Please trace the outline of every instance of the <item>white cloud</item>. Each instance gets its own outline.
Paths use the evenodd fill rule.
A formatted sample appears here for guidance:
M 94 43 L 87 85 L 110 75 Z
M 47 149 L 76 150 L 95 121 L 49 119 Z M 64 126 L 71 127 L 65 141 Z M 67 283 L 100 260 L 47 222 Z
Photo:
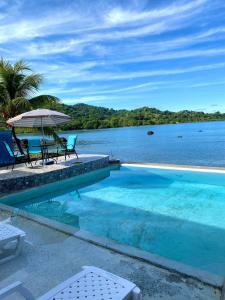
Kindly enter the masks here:
M 167 60 L 171 60 L 183 58 L 199 57 L 218 56 L 225 55 L 225 48 L 216 48 L 212 49 L 199 49 L 201 50 L 196 49 L 192 50 L 174 51 L 162 53 L 150 53 L 147 55 L 136 55 L 133 57 L 125 59 L 114 61 L 113 60 L 113 64 L 121 64 L 130 63 L 143 62 L 152 61 Z
M 204 82 L 191 84 L 187 85 L 187 87 L 198 88 L 203 87 L 214 86 L 221 85 L 225 86 L 225 80 L 219 80 L 221 81 L 216 81 Z
M 91 14 L 88 9 L 78 10 L 73 6 L 69 9 L 58 10 L 53 8 L 45 13 L 34 15 L 31 19 L 26 16 L 20 19 L 12 16 L 7 22 L 1 24 L 0 31 L 0 43 L 3 43 L 18 40 L 32 40 L 39 37 L 47 37 L 52 35 L 65 34 L 71 34 L 82 35 L 77 37 L 80 43 L 86 43 L 90 41 L 103 40 L 109 40 L 127 38 L 159 33 L 163 30 L 170 30 L 170 26 L 174 27 L 177 22 L 183 26 L 180 21 L 184 18 L 186 13 L 197 14 L 196 8 L 204 6 L 202 5 L 208 0 L 197 0 L 193 1 L 182 1 L 179 5 L 174 4 L 164 8 L 145 11 L 131 10 L 125 10 L 121 8 L 115 7 L 107 13 L 107 9 L 100 10 L 97 15 Z M 117 25 L 123 23 L 136 23 L 134 22 L 139 21 L 138 27 L 129 29 L 128 30 L 109 32 L 101 32 L 105 29 L 113 29 Z M 149 22 L 145 25 L 141 25 L 140 20 L 146 20 Z M 20 8 L 22 14 L 23 7 Z M 165 18 L 169 16 L 174 16 L 170 18 Z
M 28 11 L 25 0 L 13 0 L 14 6 L 8 5 L 8 12 L 5 8 L 8 1 L 0 0 L 0 8 L 4 1 L 5 7 L 0 12 L 0 49 L 4 57 L 13 60 L 23 58 L 29 61 L 34 70 L 44 74 L 47 80 L 44 87 L 46 92 L 61 96 L 66 95 L 67 101 L 71 101 L 72 95 L 78 95 L 78 102 L 107 101 L 113 94 L 126 93 L 150 92 L 160 87 L 165 87 L 167 79 L 183 74 L 191 74 L 203 72 L 225 68 L 224 58 L 225 52 L 225 27 L 217 21 L 217 17 L 208 13 L 220 2 L 207 0 L 178 0 L 159 2 L 139 0 L 124 1 L 120 6 L 117 1 L 71 1 L 70 5 L 66 5 L 67 1 L 56 1 L 58 6 L 48 5 L 46 10 L 37 9 L 39 2 L 34 0 Z M 139 82 L 146 78 L 150 78 L 162 76 L 166 80 L 155 82 Z M 203 77 L 203 82 L 194 83 L 197 87 L 206 84 Z M 159 62 L 164 60 L 171 60 L 171 62 Z
M 29 55 L 36 57 L 44 55 L 51 55 L 65 53 L 74 52 L 77 56 L 82 55 L 83 51 L 83 46 L 78 42 L 74 39 L 71 39 L 67 40 L 63 40 L 52 42 L 40 41 L 35 43 L 33 42 L 24 47 L 26 53 Z
M 108 99 L 108 97 L 104 96 L 89 96 L 85 97 L 85 96 L 83 97 L 74 97 L 74 99 L 70 98 L 63 98 L 63 102 L 67 104 L 81 103 L 94 102 L 100 102 Z
M 77 27 L 80 22 L 82 25 L 82 18 L 80 19 L 81 16 L 77 15 L 76 13 L 69 9 L 61 11 L 52 9 L 50 12 L 43 13 L 40 15 L 33 15 L 32 17 L 24 16 L 17 18 L 17 14 L 15 12 L 15 16 L 11 15 L 10 14 L 11 18 L 7 18 L 0 26 L 0 43 L 4 43 L 9 42 L 16 41 L 32 40 L 39 37 L 45 37 L 57 34 L 65 34 L 73 31 L 73 26 Z
M 130 23 L 140 21 L 144 21 L 148 20 L 153 21 L 154 19 L 170 17 L 176 15 L 178 15 L 191 11 L 193 14 L 197 8 L 201 7 L 208 1 L 206 0 L 197 0 L 193 1 L 182 1 L 178 2 L 163 8 L 146 11 L 125 10 L 120 7 L 115 7 L 108 12 L 105 17 L 105 22 L 111 24 L 116 25 L 120 25 L 124 23 Z
M 134 90 L 140 89 L 148 87 L 148 90 L 153 90 L 158 88 L 158 85 L 162 84 L 162 82 L 147 82 L 145 83 L 139 84 L 137 85 L 127 86 L 120 88 L 114 89 L 100 90 L 93 92 L 89 92 L 85 94 L 89 94 L 107 94 L 118 93 L 131 91 Z
M 100 73 L 95 71 L 93 73 L 84 71 L 84 72 L 80 71 L 72 73 L 68 69 L 63 72 L 62 81 L 60 82 L 68 82 L 76 80 L 77 82 L 104 81 L 129 80 L 134 79 L 160 76 L 175 75 L 188 73 L 192 73 L 224 68 L 225 67 L 225 63 L 214 63 L 216 64 L 201 65 L 190 67 L 183 68 L 165 69 L 159 69 L 148 71 L 114 72 L 116 73 L 110 72 L 107 73 L 105 72 Z M 52 74 L 49 74 L 49 76 L 52 80 L 56 80 L 58 77 L 55 77 L 56 73 Z M 61 75 L 61 70 L 60 73 Z

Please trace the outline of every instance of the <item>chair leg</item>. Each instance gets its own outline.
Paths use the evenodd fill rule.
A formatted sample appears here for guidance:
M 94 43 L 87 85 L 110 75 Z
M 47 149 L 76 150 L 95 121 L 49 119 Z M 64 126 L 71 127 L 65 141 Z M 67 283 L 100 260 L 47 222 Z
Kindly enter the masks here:
M 25 237 L 23 236 L 21 237 L 20 235 L 17 240 L 17 246 L 16 244 L 15 254 L 14 254 L 15 256 L 19 255 L 24 245 Z
M 30 300 L 35 300 L 35 299 L 32 293 L 25 287 L 24 287 L 20 281 L 17 281 L 0 290 L 0 298 L 1 300 L 7 298 L 8 300 L 8 295 L 12 300 L 12 297 L 10 297 L 11 296 L 15 293 L 22 295 L 23 299 Z M 15 299 L 14 296 L 13 299 Z
M 135 287 L 132 292 L 132 300 L 141 300 L 142 299 L 142 295 L 140 289 L 137 287 Z
M 74 150 L 75 154 L 78 160 L 78 155 L 75 149 Z
M 19 236 L 16 240 L 16 245 L 14 249 L 9 251 L 11 252 L 6 256 L 5 255 L 4 250 L 1 251 L 3 251 L 2 256 L 4 256 L 0 258 L 0 264 L 2 264 L 11 260 L 12 259 L 13 259 L 18 256 L 21 252 L 22 249 L 24 245 L 25 240 L 25 236 Z M 2 247 L 6 246 L 7 244 L 7 243 L 1 246 L 2 249 L 3 249 Z
M 32 165 L 30 166 L 33 168 L 32 162 L 29 151 L 27 154 L 27 163 Z

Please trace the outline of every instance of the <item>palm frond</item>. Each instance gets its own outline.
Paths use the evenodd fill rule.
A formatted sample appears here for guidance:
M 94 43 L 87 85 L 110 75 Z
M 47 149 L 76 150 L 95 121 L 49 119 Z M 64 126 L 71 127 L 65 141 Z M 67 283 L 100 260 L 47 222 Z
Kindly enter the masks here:
M 54 107 L 57 103 L 61 102 L 60 101 L 57 97 L 49 95 L 40 95 L 36 97 L 34 97 L 31 99 L 29 101 L 32 107 L 33 108 L 48 107 Z
M 42 130 L 44 130 L 44 134 L 49 137 L 53 137 L 54 140 L 58 143 L 60 143 L 61 139 L 60 138 L 56 132 L 54 128 L 50 127 L 46 127 Z
M 13 105 L 15 105 L 16 109 L 17 109 L 18 113 L 25 112 L 31 110 L 31 106 L 30 103 L 26 98 L 22 97 L 18 97 L 12 100 Z
M 8 117 L 13 117 L 25 111 L 32 109 L 44 107 L 49 108 L 53 108 L 59 101 L 58 97 L 47 95 L 42 95 L 33 97 L 33 93 L 37 92 L 41 83 L 43 82 L 43 78 L 41 74 L 33 73 L 29 65 L 24 61 L 20 60 L 14 64 L 12 64 L 6 60 L 0 57 L 0 111 L 6 121 Z
M 29 71 L 33 71 L 32 70 L 28 64 L 23 60 L 21 60 L 17 61 L 14 65 L 13 68 L 15 72 Z
M 4 85 L 1 84 L 1 81 L 0 84 L 0 106 L 6 104 L 10 99 L 7 91 L 4 86 Z
M 39 85 L 43 82 L 43 78 L 41 74 L 31 74 L 24 77 L 23 80 L 19 81 L 18 80 L 19 84 L 17 88 L 17 96 L 21 96 L 25 97 L 30 96 L 28 95 L 34 92 L 39 90 Z
M 7 61 L 5 60 L 1 57 L 0 62 L 0 71 L 3 70 L 12 70 L 11 64 Z

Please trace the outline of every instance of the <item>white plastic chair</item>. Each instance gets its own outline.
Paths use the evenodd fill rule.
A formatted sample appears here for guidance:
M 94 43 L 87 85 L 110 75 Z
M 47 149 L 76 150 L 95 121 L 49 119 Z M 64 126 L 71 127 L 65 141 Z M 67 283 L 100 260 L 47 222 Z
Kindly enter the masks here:
M 26 235 L 23 231 L 11 225 L 7 224 L 0 224 L 0 264 L 5 262 L 15 257 L 20 254 L 21 251 L 24 244 L 24 240 Z M 15 241 L 15 245 L 13 249 L 8 249 L 9 244 L 13 243 Z
M 134 283 L 98 268 L 89 266 L 87 267 L 83 267 L 83 271 L 70 278 L 64 282 L 60 284 L 36 300 L 105 300 L 141 300 L 141 291 Z M 23 287 L 21 282 L 17 282 L 0 291 L 0 300 L 16 292 L 22 294 L 26 300 L 35 300 L 31 293 L 24 287 Z

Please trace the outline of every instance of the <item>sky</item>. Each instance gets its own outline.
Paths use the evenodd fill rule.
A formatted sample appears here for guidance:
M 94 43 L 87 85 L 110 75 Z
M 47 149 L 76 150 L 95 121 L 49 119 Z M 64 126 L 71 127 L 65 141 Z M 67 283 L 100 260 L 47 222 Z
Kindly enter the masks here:
M 120 109 L 131 109 L 144 106 L 155 107 L 162 110 L 171 110 L 176 111 L 187 109 L 211 112 L 220 111 L 225 113 L 225 0 L 219 0 L 79 0 L 0 0 L 0 56 L 12 62 L 22 59 L 26 60 L 35 72 L 43 74 L 45 80 L 40 89 L 40 94 L 50 94 L 59 97 L 64 103 L 69 104 L 83 103 Z

